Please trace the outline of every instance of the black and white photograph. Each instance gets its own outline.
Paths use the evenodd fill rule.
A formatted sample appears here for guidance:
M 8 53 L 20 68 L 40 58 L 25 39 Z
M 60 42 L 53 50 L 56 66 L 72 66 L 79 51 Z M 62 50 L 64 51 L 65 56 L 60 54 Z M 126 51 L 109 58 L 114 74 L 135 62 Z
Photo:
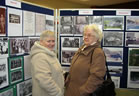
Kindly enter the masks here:
M 0 58 L 0 89 L 9 85 L 9 84 L 8 81 L 9 83 L 8 78 L 8 67 L 7 58 Z
M 129 48 L 129 52 L 128 57 L 129 57 L 128 62 L 129 60 L 128 64 L 128 67 L 131 68 L 139 68 L 139 48 Z
M 124 30 L 124 16 L 104 16 L 103 21 L 103 29 L 106 30 Z
M 62 25 L 73 25 L 73 16 L 61 16 L 60 19 L 61 22 L 59 23 Z
M 73 35 L 77 35 L 82 36 L 84 31 L 84 28 L 86 25 L 79 24 L 74 26 L 75 30 L 73 33 L 75 34 Z
M 62 42 L 61 46 L 62 50 L 66 49 L 69 50 L 69 48 L 72 49 L 77 50 L 80 46 L 80 37 L 61 37 L 61 42 Z
M 126 33 L 125 40 L 125 46 L 126 46 L 129 47 L 127 46 L 132 47 L 139 47 L 139 32 L 126 32 L 125 35 Z
M 46 30 L 54 31 L 54 16 L 48 15 L 46 15 Z
M 103 35 L 103 46 L 123 46 L 123 38 L 124 36 L 123 37 L 123 32 L 111 32 L 113 31 L 109 32 L 105 32 L 104 30 Z
M 29 52 L 29 45 L 28 38 L 26 37 L 22 37 L 24 38 L 9 38 L 10 42 L 10 56 L 17 55 L 21 55 Z
M 89 24 L 89 20 L 88 16 L 75 16 L 75 24 Z
M 72 25 L 65 25 L 61 26 L 60 30 L 60 34 L 62 34 L 65 35 L 63 34 L 68 35 L 73 35 L 73 29 L 74 29 Z
M 123 71 L 123 67 L 121 66 L 108 66 L 109 72 L 112 76 L 113 75 L 121 76 L 121 75 Z
M 126 30 L 137 31 L 139 31 L 139 16 L 126 16 Z
M 17 85 L 17 96 L 32 96 L 32 82 L 30 78 L 29 80 L 22 82 L 18 84 Z
M 11 84 L 16 83 L 23 80 L 23 70 L 22 69 L 18 69 L 18 70 L 11 71 L 10 74 L 10 79 L 11 81 L 10 82 Z
M 139 88 L 139 69 L 138 68 L 132 69 L 133 68 L 129 69 L 128 70 L 128 88 Z
M 9 14 L 9 23 L 21 24 L 20 23 L 20 15 L 13 14 Z
M 22 68 L 23 64 L 23 57 L 21 56 L 17 56 L 19 57 L 10 57 L 9 60 L 9 66 L 11 71 L 14 70 Z
M 109 47 L 103 47 L 103 49 L 105 53 L 107 62 L 123 62 L 123 48 L 119 48 Z
M 102 25 L 103 23 L 103 17 L 101 16 L 89 16 L 89 24 L 93 24 Z
M 29 37 L 29 51 L 31 51 L 31 47 L 34 45 L 35 41 L 39 41 L 40 38 L 38 37 Z
M 0 37 L 0 58 L 4 58 L 8 57 L 8 38 L 6 37 Z
M 62 51 L 61 54 L 61 64 L 64 65 L 70 65 L 71 63 L 71 61 L 76 51 L 71 51 L 67 50 L 69 51 L 65 50 L 67 51 Z
M 0 93 L 0 96 L 14 96 L 13 88 L 10 88 L 10 89 Z

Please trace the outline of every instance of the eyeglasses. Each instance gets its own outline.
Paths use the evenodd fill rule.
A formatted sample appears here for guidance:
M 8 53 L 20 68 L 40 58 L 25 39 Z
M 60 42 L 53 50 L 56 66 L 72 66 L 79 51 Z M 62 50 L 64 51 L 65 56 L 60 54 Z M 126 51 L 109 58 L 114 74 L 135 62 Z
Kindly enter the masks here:
M 88 38 L 92 37 L 95 37 L 95 35 L 89 34 L 83 34 L 83 37 L 90 37 Z

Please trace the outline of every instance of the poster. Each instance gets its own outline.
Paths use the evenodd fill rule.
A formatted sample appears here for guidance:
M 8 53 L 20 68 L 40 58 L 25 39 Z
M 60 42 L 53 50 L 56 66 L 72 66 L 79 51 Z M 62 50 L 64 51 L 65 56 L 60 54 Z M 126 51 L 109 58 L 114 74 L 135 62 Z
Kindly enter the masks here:
M 6 34 L 6 8 L 0 6 L 0 36 L 5 36 Z
M 23 11 L 23 36 L 35 36 L 35 13 L 33 12 L 27 11 Z
M 8 17 L 8 36 L 22 36 L 22 10 L 10 8 L 8 8 L 8 15 L 7 13 Z
M 26 80 L 30 78 L 31 78 L 31 60 L 30 62 L 31 58 L 30 55 L 25 55 L 24 58 L 24 79 Z
M 46 30 L 49 30 L 54 32 L 54 16 L 48 15 L 46 15 Z

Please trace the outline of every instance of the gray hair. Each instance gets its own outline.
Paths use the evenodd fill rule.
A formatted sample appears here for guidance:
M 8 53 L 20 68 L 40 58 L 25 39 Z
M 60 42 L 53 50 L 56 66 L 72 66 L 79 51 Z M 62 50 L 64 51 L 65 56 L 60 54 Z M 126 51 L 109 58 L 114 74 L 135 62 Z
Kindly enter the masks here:
M 96 34 L 96 38 L 98 38 L 98 41 L 101 42 L 103 36 L 102 32 L 99 27 L 95 24 L 89 24 L 91 25 L 86 25 L 84 28 L 84 33 L 88 28 L 93 30 Z
M 40 36 L 40 40 L 43 40 L 47 38 L 48 37 L 55 37 L 55 36 L 54 32 L 47 30 L 43 32 L 42 32 Z

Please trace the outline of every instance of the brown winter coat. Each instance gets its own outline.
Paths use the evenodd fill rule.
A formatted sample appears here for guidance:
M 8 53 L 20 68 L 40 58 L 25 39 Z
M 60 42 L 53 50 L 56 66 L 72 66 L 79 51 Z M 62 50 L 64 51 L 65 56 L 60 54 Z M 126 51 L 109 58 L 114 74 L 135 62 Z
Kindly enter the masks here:
M 73 57 L 68 79 L 68 83 L 66 85 L 66 89 L 65 96 L 89 96 L 89 93 L 91 93 L 96 90 L 96 88 L 104 81 L 103 77 L 104 78 L 106 70 L 105 63 L 105 58 L 103 50 L 98 46 L 101 44 L 97 43 L 96 44 L 86 47 L 82 52 L 81 48 L 82 49 L 84 45 L 80 48 L 79 49 Z M 92 58 L 92 63 L 91 61 Z

